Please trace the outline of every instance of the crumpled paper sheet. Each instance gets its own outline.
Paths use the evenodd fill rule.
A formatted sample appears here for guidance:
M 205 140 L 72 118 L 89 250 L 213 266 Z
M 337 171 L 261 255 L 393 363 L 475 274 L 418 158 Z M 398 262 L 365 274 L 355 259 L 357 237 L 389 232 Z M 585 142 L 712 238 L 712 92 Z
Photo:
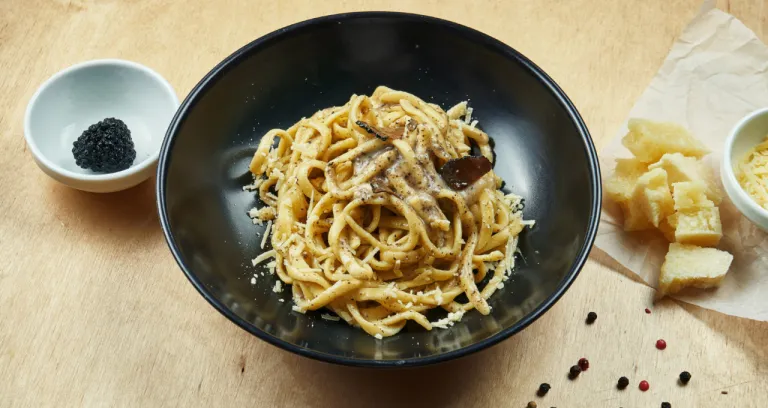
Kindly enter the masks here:
M 675 43 L 660 69 L 628 116 L 675 122 L 686 127 L 714 152 L 705 158 L 719 179 L 719 167 L 725 141 L 732 127 L 749 112 L 768 105 L 768 47 L 735 17 L 706 5 Z M 734 254 L 734 261 L 720 288 L 710 290 L 687 290 L 675 297 L 682 301 L 735 316 L 768 321 L 768 237 L 741 214 L 726 197 L 720 207 L 724 235 L 719 248 Z M 658 274 L 668 247 L 666 240 L 656 232 L 627 233 L 623 231 L 621 213 L 617 206 L 605 198 L 596 246 L 653 287 L 657 286 Z M 619 141 L 627 132 L 626 121 L 613 140 L 600 156 L 604 179 L 613 174 L 615 157 L 632 157 Z

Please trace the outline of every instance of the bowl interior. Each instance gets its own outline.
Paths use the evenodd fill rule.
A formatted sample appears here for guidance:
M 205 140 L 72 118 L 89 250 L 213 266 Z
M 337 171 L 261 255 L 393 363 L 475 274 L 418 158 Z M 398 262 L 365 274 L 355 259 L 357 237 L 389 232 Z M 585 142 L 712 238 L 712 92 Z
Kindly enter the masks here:
M 170 129 L 160 166 L 159 193 L 161 212 L 171 248 L 193 283 L 211 303 L 241 326 L 271 342 L 312 357 L 350 364 L 417 364 L 443 359 L 487 346 L 524 327 L 557 299 L 575 276 L 588 253 L 596 229 L 599 204 L 599 174 L 592 144 L 576 112 L 532 66 L 500 43 L 474 31 L 443 21 L 414 16 L 383 14 L 358 14 L 318 19 L 272 35 L 241 50 L 204 80 L 185 102 Z M 254 194 L 241 188 L 252 180 L 247 167 L 261 136 L 271 128 L 284 128 L 322 108 L 345 103 L 352 94 L 370 94 L 378 84 L 404 90 L 447 108 L 460 101 L 469 100 L 479 124 L 495 141 L 495 170 L 507 181 L 504 189 L 526 197 L 525 217 L 536 220 L 536 227 L 522 234 L 517 270 L 504 287 L 491 298 L 492 313 L 485 317 L 474 311 L 450 329 L 427 331 L 410 325 L 398 335 L 380 341 L 344 323 L 322 320 L 319 312 L 303 315 L 291 311 L 290 289 L 278 294 L 272 291 L 276 278 L 266 274 L 250 284 L 251 275 L 262 270 L 250 266 L 250 259 L 264 251 L 259 246 L 264 228 L 252 224 L 245 211 L 259 204 Z
M 768 230 L 768 210 L 758 205 L 740 185 L 736 176 L 737 167 L 749 151 L 765 140 L 768 130 L 768 108 L 753 112 L 736 125 L 727 142 L 726 153 L 721 169 L 723 182 L 725 189 L 732 201 L 743 214 L 762 229 Z
M 73 143 L 89 126 L 108 117 L 115 117 L 125 122 L 131 132 L 137 154 L 133 166 L 137 166 L 146 160 L 157 156 L 165 133 L 178 105 L 178 100 L 170 85 L 156 75 L 133 64 L 116 61 L 96 61 L 68 69 L 50 79 L 39 91 L 30 107 L 28 135 L 49 166 L 76 174 L 97 174 L 77 166 L 71 151 Z
M 730 148 L 730 158 L 732 166 L 737 165 L 751 149 L 760 143 L 763 142 L 768 134 L 768 108 L 755 114 L 743 123 L 743 126 L 737 129 Z

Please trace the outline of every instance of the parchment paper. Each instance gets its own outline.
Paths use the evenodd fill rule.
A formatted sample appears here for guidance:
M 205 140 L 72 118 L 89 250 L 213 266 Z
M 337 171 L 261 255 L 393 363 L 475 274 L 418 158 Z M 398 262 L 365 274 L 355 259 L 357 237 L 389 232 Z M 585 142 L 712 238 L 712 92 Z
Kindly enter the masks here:
M 725 140 L 731 128 L 746 114 L 758 108 L 768 106 L 768 49 L 755 34 L 734 17 L 705 4 L 701 12 L 689 25 L 675 43 L 660 69 L 628 116 L 675 122 L 685 126 L 714 152 L 704 159 L 712 167 L 719 181 L 719 167 Z M 718 248 L 733 253 L 734 261 L 720 288 L 706 291 L 688 290 L 674 297 L 683 301 L 730 315 L 768 321 L 768 236 L 753 225 L 726 198 L 720 207 L 724 235 Z M 616 205 L 605 199 L 596 245 L 650 285 L 656 287 L 659 271 L 669 244 L 660 235 L 653 232 L 629 233 L 623 231 L 621 213 Z M 626 121 L 611 143 L 600 155 L 604 179 L 613 174 L 615 157 L 632 157 L 619 141 L 627 132 Z

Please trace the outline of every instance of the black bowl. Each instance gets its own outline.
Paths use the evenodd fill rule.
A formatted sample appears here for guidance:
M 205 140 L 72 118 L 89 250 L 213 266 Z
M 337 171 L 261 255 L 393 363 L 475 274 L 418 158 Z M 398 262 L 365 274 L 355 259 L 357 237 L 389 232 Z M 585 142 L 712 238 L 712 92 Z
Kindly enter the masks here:
M 262 339 L 297 354 L 335 363 L 365 366 L 416 366 L 448 360 L 489 347 L 523 329 L 550 308 L 572 283 L 586 260 L 597 230 L 601 197 L 599 166 L 593 144 L 580 115 L 561 89 L 538 67 L 510 47 L 482 33 L 451 22 L 418 15 L 376 12 L 333 15 L 302 22 L 266 35 L 235 52 L 207 74 L 183 102 L 171 124 L 160 155 L 157 193 L 162 226 L 172 253 L 193 285 L 215 308 L 239 326 Z M 245 212 L 256 204 L 255 195 L 241 188 L 251 180 L 247 166 L 262 134 L 274 127 L 284 128 L 324 107 L 344 104 L 353 93 L 370 94 L 378 84 L 404 90 L 445 107 L 469 98 L 483 129 L 495 140 L 496 171 L 506 182 L 505 189 L 526 197 L 525 217 L 537 221 L 535 228 L 522 233 L 519 263 L 510 281 L 489 300 L 494 311 L 486 317 L 473 310 L 451 329 L 427 331 L 410 325 L 398 335 L 378 341 L 358 328 L 320 318 L 320 312 L 302 315 L 291 310 L 290 290 L 273 294 L 274 276 L 259 277 L 252 286 L 250 260 L 262 251 L 257 233 L 265 228 L 253 225 Z

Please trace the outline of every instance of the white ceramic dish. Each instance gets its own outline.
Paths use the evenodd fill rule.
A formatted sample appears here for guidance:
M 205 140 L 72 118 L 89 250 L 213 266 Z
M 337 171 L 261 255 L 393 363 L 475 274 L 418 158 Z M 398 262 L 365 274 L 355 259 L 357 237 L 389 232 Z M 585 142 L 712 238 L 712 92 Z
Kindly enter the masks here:
M 87 61 L 62 70 L 43 83 L 31 99 L 26 110 L 24 128 L 26 141 L 39 167 L 52 178 L 73 188 L 93 192 L 111 192 L 130 188 L 148 179 L 155 171 L 161 145 L 167 128 L 179 105 L 178 97 L 170 84 L 154 70 L 133 62 L 113 59 Z M 76 165 L 72 152 L 73 142 L 91 125 L 109 117 L 113 117 L 124 121 L 130 130 L 136 151 L 136 158 L 130 168 L 115 173 L 101 174 L 83 169 Z
M 726 141 L 721 168 L 721 176 L 724 187 L 730 199 L 739 210 L 743 214 L 756 225 L 765 231 L 768 231 L 768 211 L 757 204 L 741 187 L 736 178 L 734 167 L 744 156 L 751 149 L 764 140 L 768 134 L 768 108 L 763 108 L 749 114 L 734 126 Z

